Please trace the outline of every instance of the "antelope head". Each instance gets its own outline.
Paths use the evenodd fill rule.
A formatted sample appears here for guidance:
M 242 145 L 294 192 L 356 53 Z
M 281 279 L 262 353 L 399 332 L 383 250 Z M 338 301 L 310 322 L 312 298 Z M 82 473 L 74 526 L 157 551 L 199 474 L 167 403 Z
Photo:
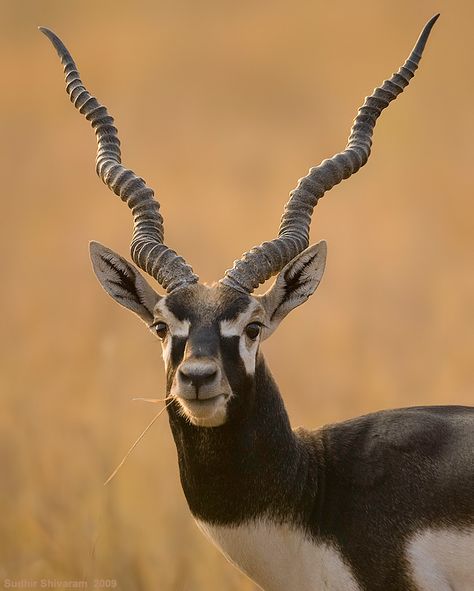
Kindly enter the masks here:
M 160 339 L 167 376 L 167 395 L 173 398 L 179 413 L 196 426 L 217 427 L 244 413 L 255 391 L 255 370 L 261 358 L 259 347 L 261 341 L 268 337 L 291 310 L 304 302 L 316 290 L 324 271 L 326 256 L 325 241 L 308 247 L 311 217 L 318 200 L 335 185 L 358 171 L 368 160 L 376 121 L 383 109 L 402 92 L 414 75 L 436 16 L 427 24 L 405 64 L 367 98 L 357 114 L 345 150 L 311 169 L 298 183 L 284 209 L 277 237 L 246 252 L 212 287 L 200 284 L 197 276 L 183 258 L 165 244 L 162 215 L 153 191 L 142 178 L 122 165 L 120 143 L 114 121 L 107 111 L 84 87 L 73 59 L 61 40 L 51 30 L 40 28 L 57 50 L 65 71 L 66 90 L 75 107 L 90 121 L 97 138 L 96 170 L 103 182 L 130 207 L 135 227 L 131 243 L 131 258 L 140 269 L 155 279 L 165 292 L 160 295 L 147 283 L 135 266 L 111 250 L 94 241 L 90 246 L 93 268 L 103 288 L 120 304 L 136 313 Z M 276 280 L 264 295 L 252 294 L 258 286 L 276 274 Z

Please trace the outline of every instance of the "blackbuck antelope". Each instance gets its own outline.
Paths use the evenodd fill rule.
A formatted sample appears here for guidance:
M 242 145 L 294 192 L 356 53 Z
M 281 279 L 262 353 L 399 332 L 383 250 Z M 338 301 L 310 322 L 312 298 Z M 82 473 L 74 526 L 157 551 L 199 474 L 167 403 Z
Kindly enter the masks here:
M 93 241 L 90 248 L 94 270 L 103 288 L 120 304 L 136 313 L 161 340 L 166 371 L 169 420 L 177 449 L 182 486 L 192 514 L 203 532 L 220 548 L 224 555 L 266 591 L 364 590 L 376 591 L 474 591 L 474 408 L 462 407 L 418 407 L 378 412 L 315 430 L 292 430 L 283 400 L 260 351 L 260 343 L 272 334 L 284 317 L 316 290 L 325 268 L 326 246 L 324 242 L 308 247 L 311 215 L 319 199 L 335 185 L 358 171 L 368 160 L 374 126 L 381 111 L 405 89 L 414 74 L 436 17 L 429 20 L 405 64 L 367 98 L 357 115 L 345 150 L 311 169 L 292 192 L 284 210 L 278 237 L 246 252 L 214 286 L 201 285 L 190 266 L 164 243 L 163 220 L 152 190 L 136 173 L 123 167 L 117 130 L 105 107 L 85 89 L 70 53 L 53 31 L 41 29 L 54 45 L 64 66 L 67 93 L 76 108 L 90 121 L 98 140 L 97 172 L 104 183 L 130 207 L 135 224 L 130 253 L 135 264 L 159 282 L 167 295 L 157 295 L 133 265 L 109 249 Z M 275 274 L 276 281 L 264 295 L 251 295 L 258 286 Z

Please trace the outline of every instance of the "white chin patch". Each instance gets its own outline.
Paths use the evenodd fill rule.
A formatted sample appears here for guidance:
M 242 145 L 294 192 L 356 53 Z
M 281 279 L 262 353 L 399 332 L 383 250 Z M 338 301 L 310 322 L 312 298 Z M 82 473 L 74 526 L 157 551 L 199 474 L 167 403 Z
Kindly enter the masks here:
M 186 417 L 193 425 L 201 427 L 215 427 L 220 426 L 226 422 L 227 416 L 227 406 L 228 396 L 223 394 L 209 400 L 195 401 L 187 400 L 177 397 L 180 407 L 182 415 Z

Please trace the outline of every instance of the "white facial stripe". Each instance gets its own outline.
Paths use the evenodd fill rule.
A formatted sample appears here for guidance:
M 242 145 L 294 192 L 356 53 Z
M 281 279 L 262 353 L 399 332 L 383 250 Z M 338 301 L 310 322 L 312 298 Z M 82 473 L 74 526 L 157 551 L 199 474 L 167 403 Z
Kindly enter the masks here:
M 189 334 L 190 323 L 187 319 L 183 321 L 177 321 L 172 323 L 172 325 L 169 325 L 171 330 L 172 335 L 178 337 L 187 338 Z
M 167 324 L 171 336 L 186 338 L 188 337 L 190 328 L 190 320 L 179 320 L 166 306 L 164 300 L 160 300 L 155 307 L 154 312 L 155 319 L 158 318 Z M 168 366 L 171 355 L 171 339 L 169 336 L 162 342 L 163 358 L 166 369 Z
M 252 341 L 245 335 L 244 330 L 247 325 L 253 321 L 261 320 L 260 307 L 256 301 L 252 301 L 248 308 L 244 311 L 240 313 L 236 319 L 220 321 L 220 332 L 223 337 L 239 337 L 239 353 L 244 365 L 247 375 L 252 375 L 255 373 L 256 355 L 259 339 Z
M 180 320 L 166 307 L 164 299 L 162 300 L 155 306 L 154 313 L 154 317 L 159 319 L 166 323 L 172 336 L 187 338 L 189 334 L 190 326 L 190 321 L 186 319 Z
M 223 320 L 220 324 L 220 334 L 224 337 L 240 336 L 247 325 L 253 320 L 257 321 L 262 319 L 259 313 L 260 307 L 257 301 L 252 301 L 248 308 L 242 312 L 234 320 Z
M 169 314 L 164 320 L 168 326 L 172 336 L 187 338 L 189 334 L 190 322 L 186 320 L 181 321 L 175 318 L 173 315 Z
M 162 341 L 162 355 L 165 366 L 165 369 L 168 369 L 169 362 L 171 357 L 171 338 L 167 338 L 163 343 Z
M 244 334 L 240 336 L 239 345 L 239 353 L 245 367 L 247 375 L 252 375 L 255 373 L 256 359 L 256 354 L 258 346 L 259 338 L 255 341 L 251 341 Z

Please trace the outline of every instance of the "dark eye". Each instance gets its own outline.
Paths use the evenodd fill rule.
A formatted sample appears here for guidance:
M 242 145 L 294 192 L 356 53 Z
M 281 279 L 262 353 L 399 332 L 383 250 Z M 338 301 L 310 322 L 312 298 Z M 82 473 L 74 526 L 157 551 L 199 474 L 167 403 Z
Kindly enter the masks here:
M 252 340 L 256 340 L 258 337 L 261 331 L 261 324 L 256 322 L 253 322 L 246 326 L 245 331 L 246 334 L 248 338 Z
M 164 339 L 166 337 L 168 330 L 168 326 L 163 322 L 159 322 L 154 325 L 154 329 L 156 333 L 160 339 Z

